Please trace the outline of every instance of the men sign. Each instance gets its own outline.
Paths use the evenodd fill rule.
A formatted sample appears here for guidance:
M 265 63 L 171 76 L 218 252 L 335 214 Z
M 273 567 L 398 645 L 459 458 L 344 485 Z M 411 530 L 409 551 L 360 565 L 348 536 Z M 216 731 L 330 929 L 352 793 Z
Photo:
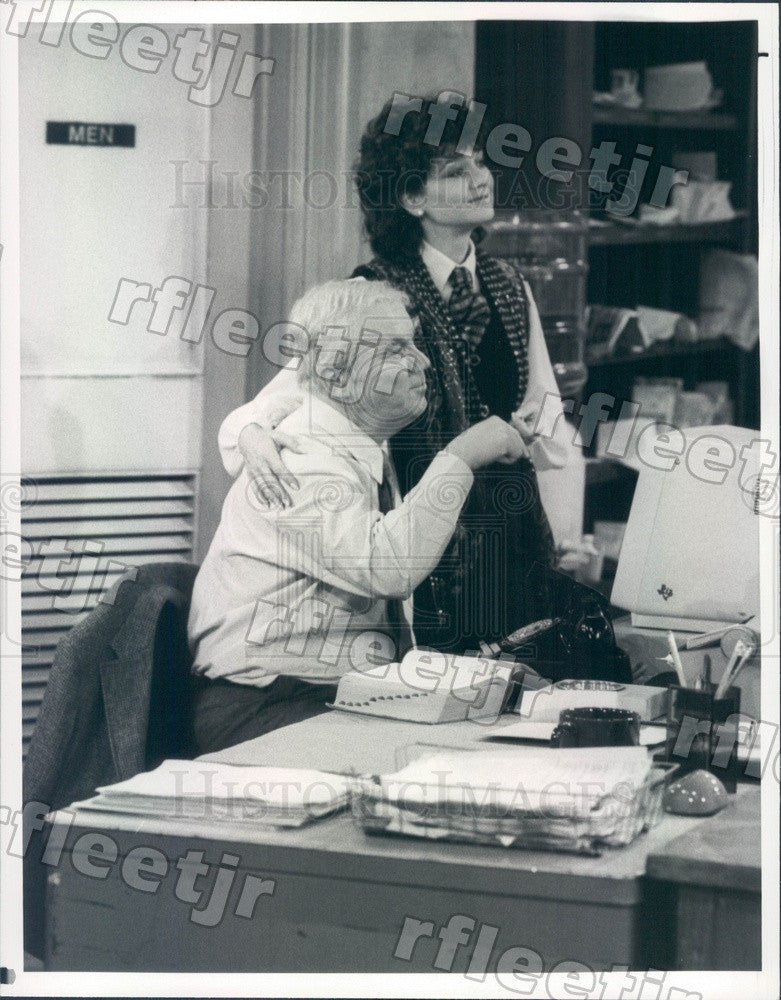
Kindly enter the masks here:
M 46 144 L 58 144 L 88 146 L 117 147 L 135 147 L 135 125 L 77 122 L 63 122 L 47 121 L 46 126 Z

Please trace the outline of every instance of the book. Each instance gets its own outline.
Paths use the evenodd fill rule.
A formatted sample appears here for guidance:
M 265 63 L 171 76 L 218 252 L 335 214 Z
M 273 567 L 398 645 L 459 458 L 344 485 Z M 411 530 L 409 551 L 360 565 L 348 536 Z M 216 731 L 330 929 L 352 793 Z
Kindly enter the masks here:
M 673 423 L 677 428 L 684 428 L 709 425 L 713 423 L 716 410 L 716 406 L 710 396 L 703 392 L 693 391 L 695 392 L 681 392 L 677 398 Z
M 632 401 L 640 405 L 640 416 L 662 423 L 669 424 L 673 423 L 678 397 L 683 387 L 683 380 L 679 378 L 650 378 L 638 377 L 632 387 Z

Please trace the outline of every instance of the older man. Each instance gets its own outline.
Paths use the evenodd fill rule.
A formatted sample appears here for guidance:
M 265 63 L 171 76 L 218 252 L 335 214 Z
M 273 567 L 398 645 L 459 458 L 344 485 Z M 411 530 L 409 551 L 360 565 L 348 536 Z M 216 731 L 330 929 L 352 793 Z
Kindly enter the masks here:
M 428 360 L 413 344 L 414 328 L 401 293 L 384 283 L 358 279 L 329 282 L 306 293 L 291 310 L 291 324 L 306 342 L 297 374 L 302 390 L 302 403 L 279 424 L 277 434 L 291 445 L 281 453 L 286 466 L 299 482 L 291 506 L 272 510 L 259 501 L 245 469 L 226 497 L 218 530 L 196 580 L 188 628 L 196 675 L 195 729 L 199 752 L 211 752 L 323 711 L 341 674 L 398 659 L 413 641 L 402 603 L 436 566 L 451 538 L 476 469 L 496 461 L 515 462 L 525 447 L 520 436 L 510 425 L 494 416 L 464 432 L 437 455 L 416 487 L 401 500 L 387 456 L 386 440 L 424 412 Z

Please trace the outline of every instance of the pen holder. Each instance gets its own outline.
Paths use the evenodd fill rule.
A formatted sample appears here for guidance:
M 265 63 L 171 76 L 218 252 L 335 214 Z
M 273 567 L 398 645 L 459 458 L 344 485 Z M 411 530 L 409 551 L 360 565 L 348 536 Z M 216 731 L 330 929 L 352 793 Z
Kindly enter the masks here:
M 735 792 L 739 768 L 737 754 L 740 714 L 740 688 L 729 687 L 719 699 L 715 698 L 716 685 L 712 685 L 707 689 L 696 689 L 672 685 L 668 688 L 665 751 L 665 760 L 678 765 L 682 773 L 703 768 L 720 779 L 728 792 Z

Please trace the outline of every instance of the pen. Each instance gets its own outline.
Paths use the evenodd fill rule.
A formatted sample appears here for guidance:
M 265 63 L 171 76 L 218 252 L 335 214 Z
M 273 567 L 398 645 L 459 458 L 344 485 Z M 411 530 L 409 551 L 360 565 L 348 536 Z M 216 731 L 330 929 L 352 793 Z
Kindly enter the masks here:
M 704 659 L 704 689 L 709 692 L 711 691 L 712 681 L 712 664 L 710 655 L 705 654 Z
M 718 685 L 714 696 L 714 700 L 720 698 L 727 686 L 727 682 L 732 671 L 739 657 L 743 651 L 744 646 L 742 642 L 738 641 L 735 646 L 725 668 L 724 673 Z
M 684 644 L 684 648 L 688 650 L 694 650 L 717 645 L 723 636 L 732 626 L 728 626 L 719 630 L 694 636 L 688 638 Z
M 674 636 L 672 631 L 667 631 L 667 638 L 673 665 L 681 687 L 686 687 L 686 683 L 681 660 Z
M 718 686 L 714 695 L 714 700 L 720 699 L 731 684 L 754 651 L 754 647 L 741 641 L 739 641 L 736 645 L 732 655 L 728 663 L 723 676 Z

